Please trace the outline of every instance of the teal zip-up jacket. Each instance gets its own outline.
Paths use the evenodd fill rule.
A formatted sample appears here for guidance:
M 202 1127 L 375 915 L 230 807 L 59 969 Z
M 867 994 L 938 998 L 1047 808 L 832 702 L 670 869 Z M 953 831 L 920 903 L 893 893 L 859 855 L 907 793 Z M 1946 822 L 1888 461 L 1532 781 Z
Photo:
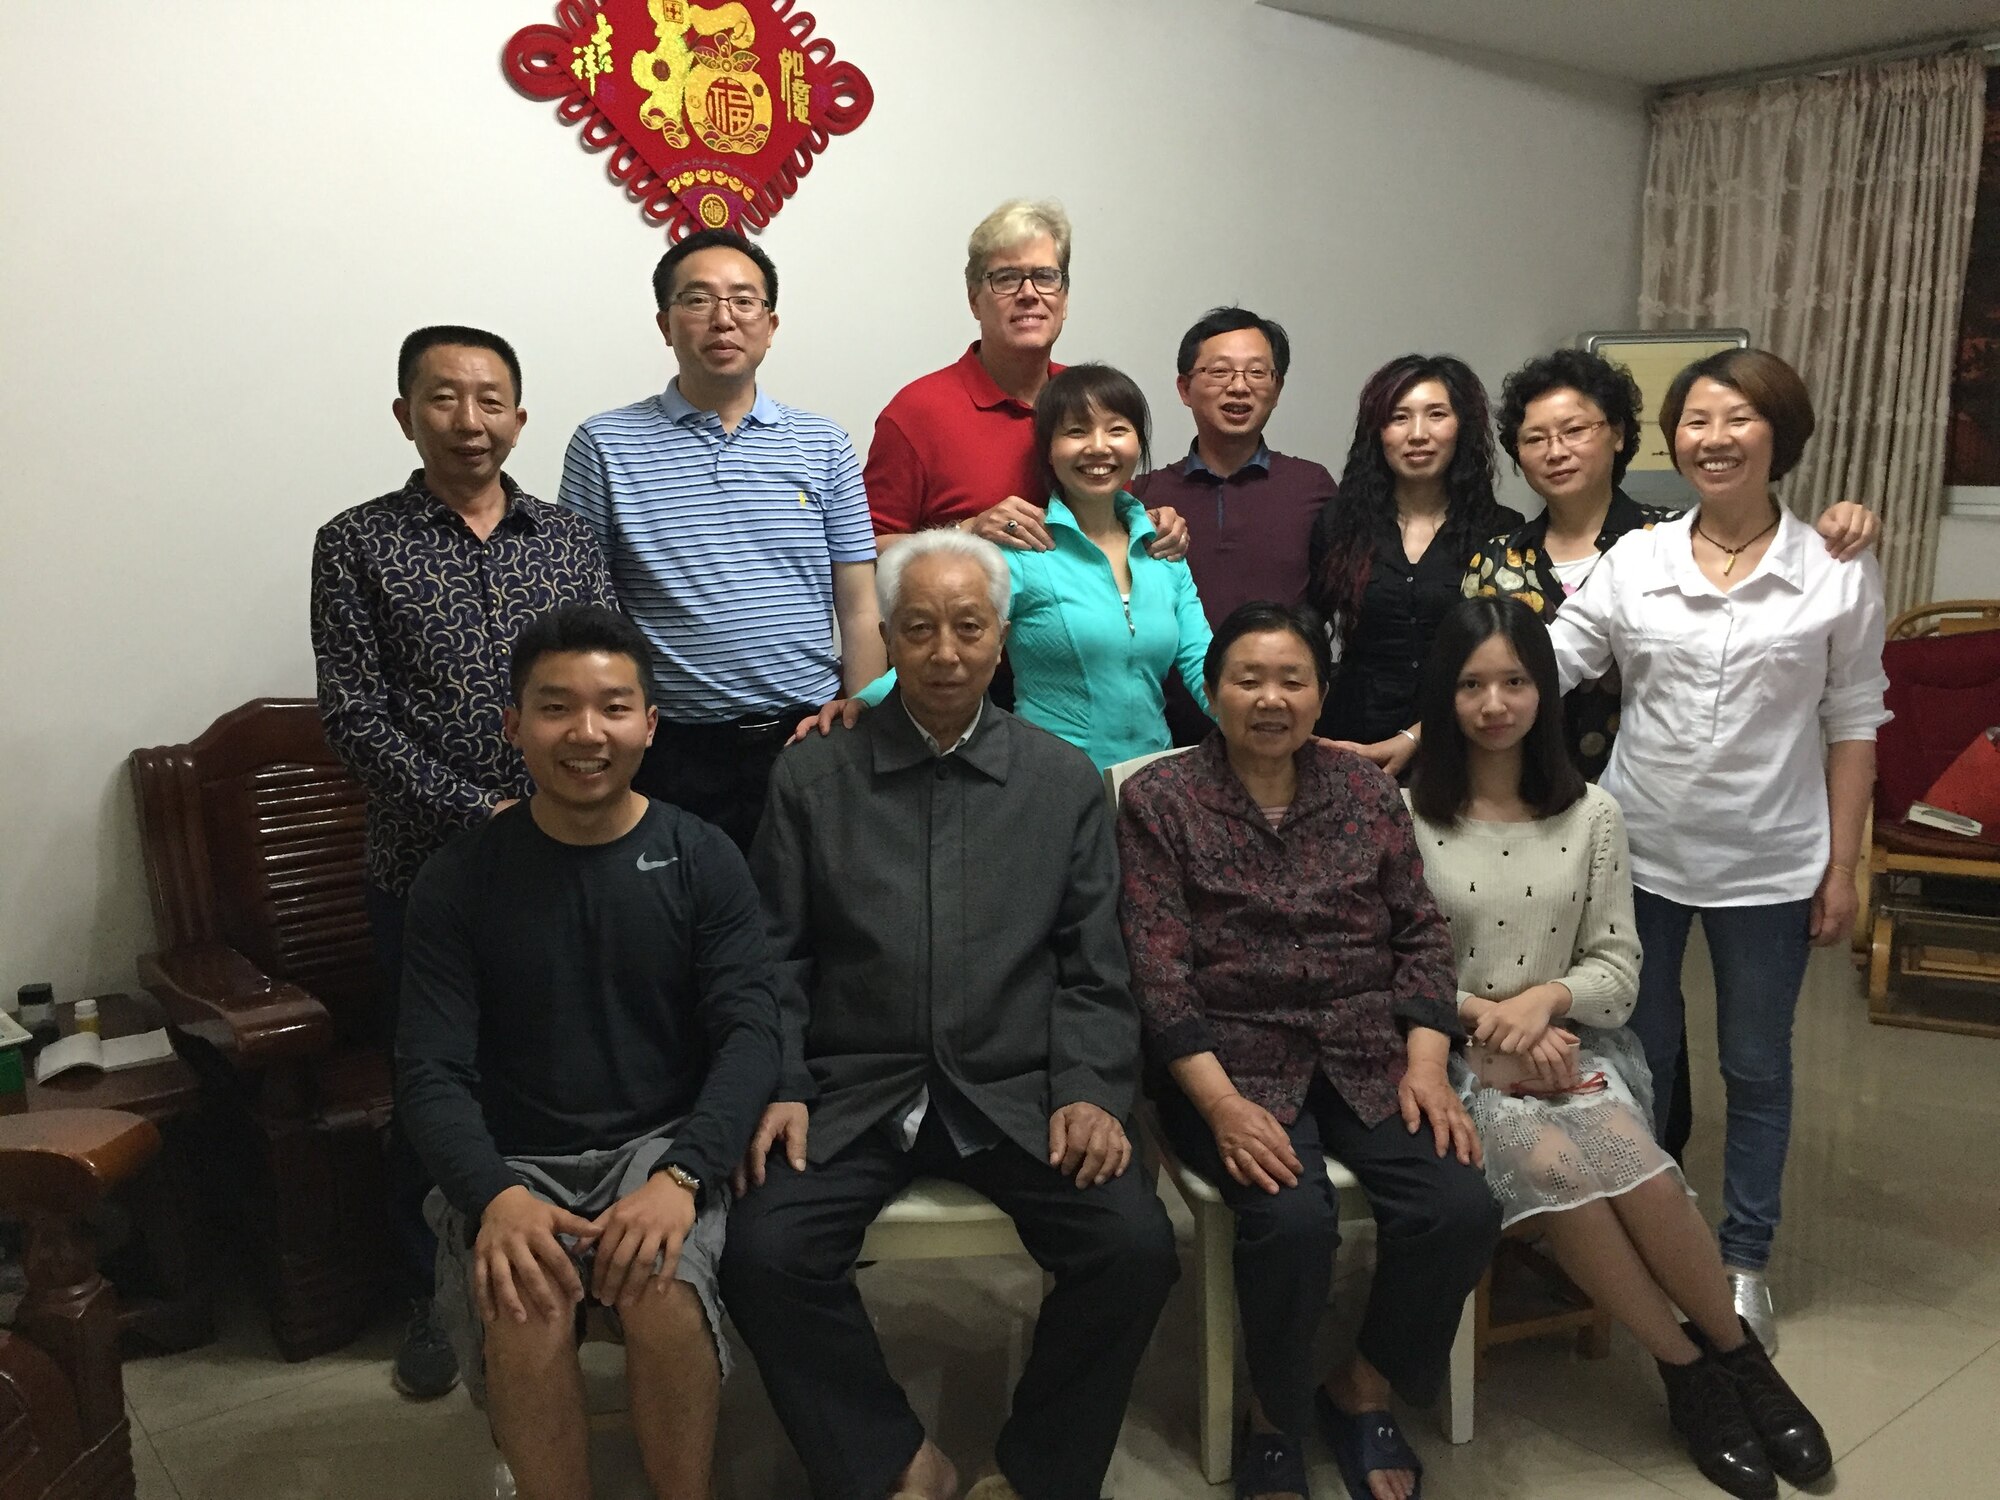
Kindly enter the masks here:
M 1170 745 L 1164 713 L 1164 681 L 1175 667 L 1192 695 L 1206 711 L 1203 664 L 1212 634 L 1186 563 L 1151 557 L 1144 544 L 1156 533 L 1139 499 L 1121 491 L 1115 508 L 1128 533 L 1132 591 L 1128 615 L 1106 556 L 1081 530 L 1070 508 L 1057 496 L 1047 502 L 1046 523 L 1055 545 L 1052 551 L 1006 550 L 1012 586 L 1007 654 L 1014 670 L 1017 715 L 1082 749 L 1100 769 Z M 892 670 L 856 695 L 874 706 L 895 682 Z

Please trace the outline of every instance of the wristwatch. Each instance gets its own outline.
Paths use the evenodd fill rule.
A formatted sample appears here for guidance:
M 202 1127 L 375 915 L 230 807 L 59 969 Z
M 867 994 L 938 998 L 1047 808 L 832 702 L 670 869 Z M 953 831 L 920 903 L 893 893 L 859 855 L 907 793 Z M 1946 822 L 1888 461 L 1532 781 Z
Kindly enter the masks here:
M 677 1164 L 668 1164 L 656 1169 L 662 1174 L 690 1193 L 698 1208 L 703 1200 L 704 1186 L 701 1179 Z

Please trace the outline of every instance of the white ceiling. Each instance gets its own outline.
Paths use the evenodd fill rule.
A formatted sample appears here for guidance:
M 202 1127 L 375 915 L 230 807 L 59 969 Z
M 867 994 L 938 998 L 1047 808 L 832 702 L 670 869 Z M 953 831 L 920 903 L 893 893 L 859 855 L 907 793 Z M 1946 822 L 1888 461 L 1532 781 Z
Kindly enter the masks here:
M 1261 0 L 1267 6 L 1375 31 L 1403 35 L 1652 86 L 1788 66 L 1930 40 L 2000 30 L 2000 0 Z

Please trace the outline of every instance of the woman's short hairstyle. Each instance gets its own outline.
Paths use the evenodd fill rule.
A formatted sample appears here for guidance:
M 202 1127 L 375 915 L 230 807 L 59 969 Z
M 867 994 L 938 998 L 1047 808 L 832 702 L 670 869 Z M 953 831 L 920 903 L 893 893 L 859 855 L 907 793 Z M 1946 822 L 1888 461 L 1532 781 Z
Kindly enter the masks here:
M 1641 431 L 1639 415 L 1645 401 L 1636 381 L 1627 368 L 1585 350 L 1566 348 L 1531 359 L 1505 378 L 1496 415 L 1497 435 L 1501 447 L 1519 468 L 1518 437 L 1528 405 L 1552 392 L 1569 388 L 1593 402 L 1602 412 L 1611 429 L 1624 439 L 1612 462 L 1612 484 L 1619 485 L 1638 450 Z
M 1809 393 L 1799 374 L 1782 358 L 1762 349 L 1729 349 L 1695 362 L 1677 375 L 1661 404 L 1659 423 L 1676 466 L 1680 463 L 1674 440 L 1688 394 L 1696 381 L 1707 378 L 1741 393 L 1773 429 L 1773 446 L 1770 479 L 1777 482 L 1795 467 L 1817 423 Z
M 1295 606 L 1269 601 L 1252 601 L 1236 607 L 1215 630 L 1203 664 L 1204 685 L 1212 702 L 1230 648 L 1244 636 L 1288 631 L 1304 644 L 1312 661 L 1320 690 L 1324 691 L 1332 681 L 1333 661 L 1328 633 L 1318 614 L 1308 606 Z
M 1058 266 L 1067 281 L 1070 268 L 1072 231 L 1070 221 L 1061 204 L 1053 200 L 1014 199 L 1001 204 L 983 219 L 969 237 L 965 275 L 968 292 L 976 295 L 982 285 L 988 262 L 994 255 L 1006 252 L 1046 233 L 1055 243 Z
M 1059 496 L 1060 490 L 1049 455 L 1054 436 L 1067 422 L 1086 419 L 1093 408 L 1123 418 L 1132 424 L 1140 439 L 1140 470 L 1150 466 L 1150 409 L 1143 393 L 1130 377 L 1107 364 L 1085 363 L 1068 367 L 1048 381 L 1034 403 L 1034 437 L 1037 478 L 1045 496 Z
M 988 597 L 1000 622 L 1008 620 L 1011 600 L 1011 576 L 1002 551 L 996 544 L 949 526 L 919 532 L 884 551 L 876 566 L 876 588 L 881 619 L 888 623 L 900 604 L 905 576 L 910 565 L 924 558 L 939 555 L 969 559 L 980 566 L 986 577 Z
M 573 604 L 555 608 L 530 620 L 518 633 L 511 651 L 509 671 L 511 698 L 516 707 L 522 706 L 524 693 L 538 660 L 549 654 L 602 653 L 627 656 L 634 663 L 644 700 L 650 705 L 653 700 L 650 645 L 637 626 L 617 611 L 599 605 Z
M 1537 716 L 1522 745 L 1521 795 L 1540 818 L 1563 812 L 1583 796 L 1586 784 L 1568 749 L 1556 661 L 1547 628 L 1536 612 L 1512 596 L 1483 596 L 1460 601 L 1441 621 L 1418 686 L 1421 738 L 1411 785 L 1411 801 L 1416 811 L 1431 822 L 1448 825 L 1461 817 L 1470 795 L 1466 740 L 1457 718 L 1456 697 L 1459 678 L 1467 660 L 1480 645 L 1497 635 L 1507 640 L 1539 691 Z

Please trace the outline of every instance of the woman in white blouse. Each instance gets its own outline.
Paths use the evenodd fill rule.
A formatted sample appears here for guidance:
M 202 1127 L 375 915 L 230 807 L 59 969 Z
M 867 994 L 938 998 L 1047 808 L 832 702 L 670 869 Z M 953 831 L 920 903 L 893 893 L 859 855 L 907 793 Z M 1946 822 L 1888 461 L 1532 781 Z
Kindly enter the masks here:
M 1791 1027 L 1810 946 L 1839 943 L 1851 929 L 1857 900 L 1853 879 L 1873 777 L 1875 728 L 1884 721 L 1883 594 L 1874 557 L 1836 562 L 1770 490 L 1796 463 L 1815 424 L 1810 399 L 1795 370 L 1765 350 L 1730 350 L 1694 364 L 1674 380 L 1659 414 L 1676 465 L 1700 500 L 1683 518 L 1623 537 L 1550 625 L 1563 689 L 1618 668 L 1624 681 L 1622 722 L 1601 784 L 1621 805 L 1629 832 L 1638 934 L 1645 955 L 1632 1027 L 1642 1042 L 1660 1101 L 1671 1096 L 1682 1013 L 1680 970 L 1691 923 L 1700 915 L 1715 971 L 1719 1047 L 1727 1110 L 1721 1249 L 1739 1310 L 1771 1351 L 1778 1345 L 1773 1308 L 1763 1277 L 1777 1226 L 1792 1107 Z
M 1601 787 L 1588 785 L 1569 755 L 1549 633 L 1532 609 L 1515 598 L 1463 600 L 1441 623 L 1419 694 L 1423 733 L 1409 797 L 1428 883 L 1449 923 L 1458 965 L 1459 1015 L 1471 1040 L 1454 1075 L 1481 1139 L 1488 1180 L 1508 1226 L 1533 1217 L 1551 1253 L 1598 1306 L 1627 1326 L 1658 1362 L 1672 1422 L 1706 1477 L 1743 1500 L 1776 1494 L 1776 1476 L 1808 1484 L 1830 1471 L 1831 1453 L 1820 1425 L 1787 1386 L 1737 1312 L 1717 1248 L 1675 1162 L 1653 1139 L 1650 1072 L 1627 1022 L 1637 997 L 1640 965 L 1625 828 L 1617 805 Z

